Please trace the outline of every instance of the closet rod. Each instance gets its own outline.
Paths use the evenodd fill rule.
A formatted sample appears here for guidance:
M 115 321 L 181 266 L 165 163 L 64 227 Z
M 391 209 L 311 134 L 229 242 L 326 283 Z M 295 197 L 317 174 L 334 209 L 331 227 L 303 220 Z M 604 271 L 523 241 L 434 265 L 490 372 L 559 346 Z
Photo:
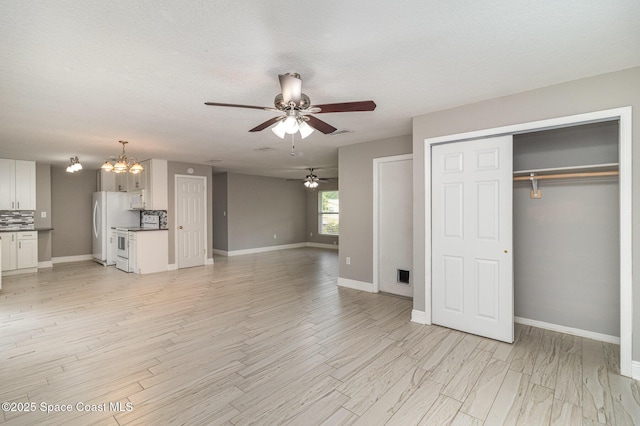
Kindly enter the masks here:
M 542 175 L 522 176 L 518 176 L 513 178 L 514 181 L 527 181 L 537 179 L 535 180 L 554 179 L 575 178 L 590 177 L 613 176 L 618 176 L 620 171 L 603 171 L 601 172 L 590 172 L 568 173 L 554 174 Z

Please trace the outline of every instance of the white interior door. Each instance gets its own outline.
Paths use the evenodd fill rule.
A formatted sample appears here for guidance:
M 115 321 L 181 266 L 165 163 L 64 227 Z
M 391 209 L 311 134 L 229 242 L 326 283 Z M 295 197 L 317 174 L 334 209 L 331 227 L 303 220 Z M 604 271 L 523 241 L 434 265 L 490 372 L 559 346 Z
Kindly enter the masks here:
M 176 181 L 176 198 L 177 252 L 177 262 L 178 268 L 184 268 L 204 265 L 206 253 L 206 177 L 188 177 L 177 176 Z
M 374 287 L 383 292 L 395 294 L 407 297 L 413 297 L 412 273 L 413 253 L 413 215 L 412 154 L 374 159 L 374 166 L 374 227 L 374 238 L 377 248 L 374 263 L 378 275 L 374 274 Z M 399 270 L 407 271 L 408 277 L 400 277 Z
M 512 137 L 508 135 L 484 139 L 436 145 L 432 147 L 432 317 L 433 323 L 506 342 L 513 342 L 513 268 L 512 245 Z

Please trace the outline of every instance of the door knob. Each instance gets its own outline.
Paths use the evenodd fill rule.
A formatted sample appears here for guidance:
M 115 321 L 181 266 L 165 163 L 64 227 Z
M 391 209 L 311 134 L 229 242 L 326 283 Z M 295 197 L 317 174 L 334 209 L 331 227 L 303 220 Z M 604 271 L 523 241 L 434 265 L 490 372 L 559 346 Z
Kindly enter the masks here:
M 179 226 L 179 229 L 183 229 L 183 226 Z

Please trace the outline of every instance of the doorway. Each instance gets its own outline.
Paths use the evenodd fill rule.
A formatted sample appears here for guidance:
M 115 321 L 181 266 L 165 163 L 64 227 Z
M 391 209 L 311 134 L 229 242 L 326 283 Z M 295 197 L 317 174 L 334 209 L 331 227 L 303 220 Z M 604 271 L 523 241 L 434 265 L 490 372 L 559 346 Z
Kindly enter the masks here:
M 206 219 L 207 215 L 206 208 L 206 176 L 193 176 L 175 175 L 176 213 L 176 256 L 178 269 L 204 265 L 207 256 Z
M 432 197 L 431 180 L 432 146 L 438 144 L 477 139 L 494 136 L 515 134 L 607 121 L 619 121 L 619 151 L 620 223 L 620 330 L 620 370 L 622 375 L 632 377 L 632 279 L 631 270 L 632 264 L 631 253 L 632 243 L 631 239 L 632 231 L 632 165 L 631 148 L 632 144 L 631 127 L 632 119 L 630 107 L 621 108 L 533 122 L 495 128 L 466 133 L 426 139 L 424 148 L 425 162 L 425 273 L 425 322 L 431 323 L 432 317 Z
M 374 258 L 373 293 L 382 292 L 413 298 L 412 264 L 413 246 L 412 201 L 413 195 L 412 172 L 412 154 L 373 159 L 374 179 L 374 213 L 373 217 L 374 229 Z

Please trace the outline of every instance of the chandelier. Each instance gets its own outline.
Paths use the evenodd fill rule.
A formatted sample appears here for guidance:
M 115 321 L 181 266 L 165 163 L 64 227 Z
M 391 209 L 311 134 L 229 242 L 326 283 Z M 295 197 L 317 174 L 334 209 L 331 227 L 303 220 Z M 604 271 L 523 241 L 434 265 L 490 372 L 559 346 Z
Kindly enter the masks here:
M 129 142 L 121 140 L 118 142 L 122 144 L 122 153 L 114 163 L 108 160 L 101 166 L 101 170 L 109 172 L 120 173 L 124 173 L 128 172 L 133 174 L 137 174 L 141 173 L 144 169 L 142 165 L 133 158 L 128 158 L 125 152 L 125 145 Z

